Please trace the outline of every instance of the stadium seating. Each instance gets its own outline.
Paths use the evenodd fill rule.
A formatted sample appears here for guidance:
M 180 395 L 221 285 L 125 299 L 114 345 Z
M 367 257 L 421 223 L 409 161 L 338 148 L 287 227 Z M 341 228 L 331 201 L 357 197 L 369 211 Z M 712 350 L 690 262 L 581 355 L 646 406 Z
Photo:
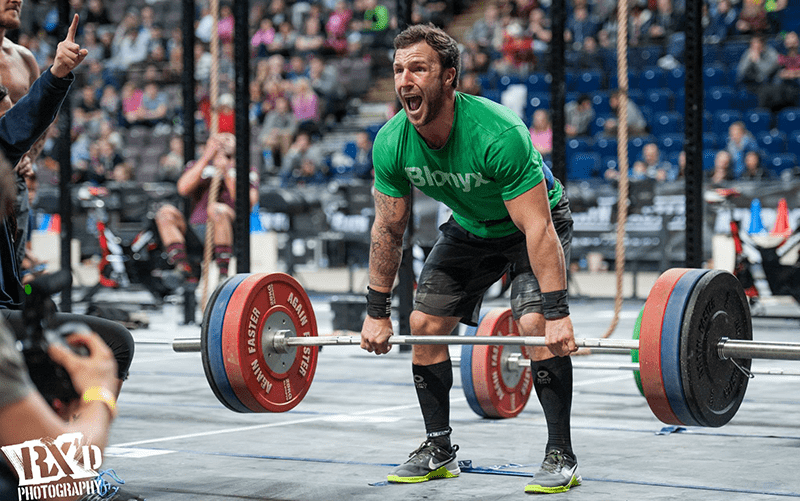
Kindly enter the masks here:
M 729 128 L 732 123 L 743 120 L 742 113 L 736 110 L 727 109 L 716 112 L 713 116 L 711 130 L 719 136 L 722 137 L 727 137 Z
M 669 134 L 681 132 L 683 131 L 683 114 L 676 112 L 666 112 L 664 113 L 655 113 L 653 119 L 650 123 L 650 128 L 652 133 L 658 136 L 665 134 Z
M 779 154 L 771 155 L 768 162 L 766 164 L 766 168 L 775 174 L 778 175 L 785 170 L 792 169 L 797 166 L 797 155 L 790 153 L 781 153 Z
M 743 117 L 747 130 L 756 136 L 761 133 L 770 131 L 772 127 L 771 126 L 772 117 L 770 112 L 766 110 L 761 109 L 757 110 L 752 110 L 745 112 Z
M 777 133 L 763 132 L 759 134 L 754 134 L 761 149 L 766 153 L 770 155 L 780 154 L 786 152 L 786 135 L 782 133 Z
M 601 163 L 600 155 L 596 153 L 583 152 L 573 155 L 568 161 L 567 179 L 572 180 L 581 180 L 590 179 L 599 175 Z

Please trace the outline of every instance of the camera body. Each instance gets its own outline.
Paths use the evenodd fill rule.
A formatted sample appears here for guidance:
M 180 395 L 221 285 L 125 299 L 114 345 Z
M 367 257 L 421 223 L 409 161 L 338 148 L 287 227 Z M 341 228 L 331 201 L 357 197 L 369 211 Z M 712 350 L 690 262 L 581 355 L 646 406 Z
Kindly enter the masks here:
M 24 357 L 32 381 L 48 403 L 52 406 L 56 400 L 66 404 L 79 397 L 66 370 L 50 358 L 48 351 L 50 344 L 61 344 L 69 347 L 78 354 L 89 355 L 85 347 L 75 348 L 64 343 L 64 336 L 71 333 L 90 330 L 85 324 L 69 323 L 54 328 L 52 322 L 57 309 L 51 295 L 66 288 L 71 283 L 71 273 L 63 270 L 58 272 L 37 278 L 26 287 L 27 296 L 23 310 L 24 328 L 22 332 L 17 332 L 17 345 Z

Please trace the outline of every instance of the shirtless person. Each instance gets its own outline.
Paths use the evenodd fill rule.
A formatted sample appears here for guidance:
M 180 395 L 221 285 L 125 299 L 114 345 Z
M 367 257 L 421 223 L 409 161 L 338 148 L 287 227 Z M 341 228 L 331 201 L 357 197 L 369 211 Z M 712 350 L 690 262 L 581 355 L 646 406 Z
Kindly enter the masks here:
M 11 41 L 5 37 L 5 31 L 19 29 L 22 0 L 0 0 L 0 81 L 8 90 L 9 103 L 0 103 L 0 115 L 4 114 L 7 109 L 25 95 L 41 73 L 34 56 L 28 49 Z M 25 178 L 33 174 L 33 163 L 43 148 L 44 136 L 34 144 L 29 151 L 14 168 L 16 173 L 17 197 L 14 208 L 16 219 L 17 234 L 15 236 L 15 247 L 18 269 L 25 254 L 25 245 L 28 235 L 28 222 L 30 207 Z

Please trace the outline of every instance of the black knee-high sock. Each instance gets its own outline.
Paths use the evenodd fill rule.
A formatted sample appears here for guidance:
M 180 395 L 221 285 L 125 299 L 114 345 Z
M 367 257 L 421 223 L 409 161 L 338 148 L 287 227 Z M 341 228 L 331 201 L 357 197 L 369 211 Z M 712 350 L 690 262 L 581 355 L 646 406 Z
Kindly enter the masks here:
M 427 366 L 412 365 L 412 371 L 417 394 L 424 420 L 428 437 L 432 442 L 448 451 L 451 450 L 450 440 L 449 413 L 449 392 L 453 383 L 452 365 L 449 359 L 443 362 Z
M 575 457 L 571 446 L 570 425 L 570 419 L 573 379 L 571 357 L 555 357 L 547 360 L 532 363 L 534 385 L 548 425 L 548 440 L 546 451 L 558 449 Z

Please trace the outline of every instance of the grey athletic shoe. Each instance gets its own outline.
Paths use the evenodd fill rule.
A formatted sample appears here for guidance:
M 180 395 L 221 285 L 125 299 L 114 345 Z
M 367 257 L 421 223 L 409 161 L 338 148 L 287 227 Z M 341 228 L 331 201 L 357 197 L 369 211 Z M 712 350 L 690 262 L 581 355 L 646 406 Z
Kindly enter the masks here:
M 569 455 L 565 454 L 558 450 L 552 450 L 547 452 L 544 460 L 540 468 L 535 474 L 532 481 L 525 488 L 525 492 L 532 493 L 555 493 L 566 492 L 572 487 L 580 485 L 582 480 L 578 470 L 577 460 Z
M 415 483 L 422 482 L 437 478 L 453 478 L 459 476 L 460 470 L 456 457 L 457 445 L 452 446 L 452 452 L 449 453 L 427 440 L 417 449 L 409 455 L 410 459 L 397 467 L 388 474 L 387 478 L 388 482 L 405 483 Z

